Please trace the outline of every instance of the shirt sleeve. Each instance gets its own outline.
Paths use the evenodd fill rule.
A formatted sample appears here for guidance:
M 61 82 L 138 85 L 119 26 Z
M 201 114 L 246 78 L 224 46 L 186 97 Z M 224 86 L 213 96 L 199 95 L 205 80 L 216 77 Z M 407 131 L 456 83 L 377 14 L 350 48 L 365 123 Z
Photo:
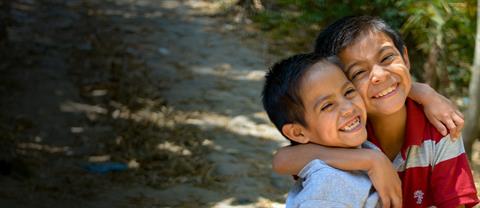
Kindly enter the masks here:
M 337 202 L 322 200 L 307 200 L 309 201 L 304 201 L 300 204 L 299 208 L 318 208 L 333 207 L 340 208 L 347 207 L 351 207 L 349 205 Z
M 464 205 L 467 207 L 472 207 L 479 202 L 476 191 L 472 175 L 472 172 L 469 166 L 467 157 L 465 153 L 462 138 L 459 138 L 453 142 L 448 134 L 435 144 L 435 153 L 432 163 L 431 187 L 433 192 L 433 201 L 436 206 L 440 208 L 447 207 L 456 207 L 460 205 Z
M 378 201 L 378 195 L 370 192 L 372 185 L 367 175 L 361 172 L 349 172 L 336 169 L 329 166 L 320 160 L 312 160 L 299 174 L 301 181 L 301 186 L 298 182 L 295 187 L 289 193 L 287 200 L 287 207 L 363 207 L 367 204 L 374 206 Z

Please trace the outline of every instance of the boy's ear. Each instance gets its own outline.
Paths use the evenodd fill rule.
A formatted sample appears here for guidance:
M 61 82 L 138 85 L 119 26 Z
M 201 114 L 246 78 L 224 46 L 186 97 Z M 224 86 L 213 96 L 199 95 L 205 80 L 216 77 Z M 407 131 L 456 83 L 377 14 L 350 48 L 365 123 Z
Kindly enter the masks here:
M 307 143 L 309 142 L 309 138 L 304 134 L 305 128 L 299 124 L 293 123 L 294 124 L 291 123 L 283 125 L 282 129 L 282 133 L 290 139 L 296 142 L 301 143 Z
M 403 53 L 402 53 L 405 64 L 408 68 L 410 71 L 410 63 L 408 53 L 407 47 L 405 45 L 403 48 Z

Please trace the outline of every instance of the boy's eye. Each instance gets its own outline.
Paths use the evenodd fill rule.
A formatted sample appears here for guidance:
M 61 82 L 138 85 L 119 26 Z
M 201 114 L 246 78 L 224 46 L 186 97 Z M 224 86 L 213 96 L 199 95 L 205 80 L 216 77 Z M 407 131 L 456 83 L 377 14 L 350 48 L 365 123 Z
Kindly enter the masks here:
M 351 80 L 353 80 L 363 73 L 366 71 L 362 69 L 361 69 L 357 71 L 353 73 L 353 74 L 351 78 Z
M 354 89 L 354 88 L 350 88 L 345 92 L 345 96 L 348 96 L 346 97 L 351 96 L 357 91 Z
M 394 57 L 394 55 L 392 54 L 390 54 L 386 56 L 382 59 L 381 63 L 386 63 L 384 62 L 392 61 Z
M 322 106 L 321 111 L 327 110 L 333 106 L 331 103 L 326 103 L 326 104 Z

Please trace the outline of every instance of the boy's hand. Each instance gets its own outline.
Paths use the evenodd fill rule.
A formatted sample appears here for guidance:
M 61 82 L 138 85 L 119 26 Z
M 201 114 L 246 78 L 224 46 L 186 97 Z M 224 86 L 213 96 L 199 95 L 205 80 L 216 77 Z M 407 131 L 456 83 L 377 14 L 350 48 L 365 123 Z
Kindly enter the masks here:
M 446 136 L 450 131 L 450 135 L 453 140 L 457 139 L 461 136 L 461 132 L 464 126 L 464 116 L 452 102 L 443 96 L 435 92 L 436 95 L 434 95 L 423 104 L 425 114 L 428 119 L 443 136 Z
M 379 152 L 372 152 L 372 164 L 368 171 L 369 177 L 373 185 L 378 193 L 382 203 L 383 208 L 398 207 L 398 208 L 402 207 L 402 196 L 401 181 L 398 175 L 391 162 L 383 153 Z
M 412 84 L 412 88 L 409 94 L 409 97 L 424 106 L 424 112 L 430 123 L 445 137 L 450 131 L 451 138 L 455 140 L 460 137 L 464 124 L 464 116 L 458 109 L 451 101 L 435 91 L 435 90 L 428 85 L 422 83 L 414 82 Z

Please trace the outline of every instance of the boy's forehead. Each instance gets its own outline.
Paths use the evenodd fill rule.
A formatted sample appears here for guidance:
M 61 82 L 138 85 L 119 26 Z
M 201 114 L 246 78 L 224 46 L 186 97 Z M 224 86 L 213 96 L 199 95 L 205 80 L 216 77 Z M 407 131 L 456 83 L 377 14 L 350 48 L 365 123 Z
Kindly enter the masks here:
M 331 63 L 326 66 L 321 66 L 321 64 L 318 65 L 309 70 L 304 78 L 300 88 L 300 97 L 302 101 L 305 108 L 313 110 L 317 107 L 316 106 L 324 100 L 329 98 L 336 97 L 347 85 L 351 83 L 346 77 L 341 69 L 337 66 Z
M 340 82 L 344 79 L 349 80 L 345 76 L 341 68 L 335 64 L 327 61 L 322 61 L 315 64 L 303 75 L 301 83 L 302 87 L 302 91 L 310 92 L 310 90 L 307 85 L 315 85 L 319 86 L 323 89 L 330 89 L 334 86 L 328 86 L 330 81 Z
M 361 55 L 365 55 L 366 52 L 370 52 L 379 50 L 385 46 L 390 46 L 394 49 L 396 49 L 395 43 L 385 32 L 379 31 L 372 31 L 368 32 L 365 32 L 357 36 L 350 44 L 346 46 L 337 54 L 341 59 L 343 55 L 350 55 L 354 54 Z

